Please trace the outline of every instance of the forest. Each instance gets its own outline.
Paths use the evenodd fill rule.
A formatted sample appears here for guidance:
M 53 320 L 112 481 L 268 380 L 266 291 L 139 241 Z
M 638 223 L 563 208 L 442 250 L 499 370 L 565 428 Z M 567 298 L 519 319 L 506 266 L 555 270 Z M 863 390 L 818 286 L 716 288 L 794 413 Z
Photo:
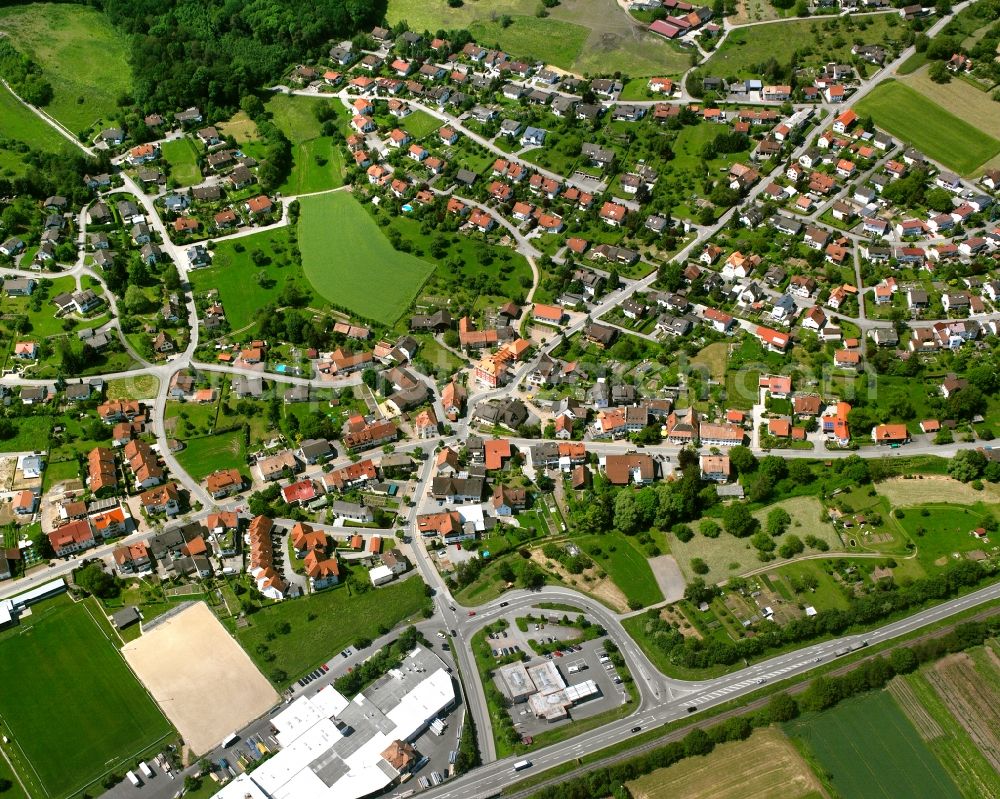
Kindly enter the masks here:
M 289 65 L 313 59 L 329 50 L 329 42 L 352 38 L 356 32 L 368 30 L 384 18 L 385 0 L 166 0 L 90 0 L 87 4 L 102 9 L 119 30 L 130 37 L 129 56 L 135 78 L 134 99 L 144 111 L 178 109 L 198 104 L 213 117 L 213 111 L 235 110 L 241 97 L 275 82 Z M 33 83 L 30 74 L 22 65 L 22 82 Z

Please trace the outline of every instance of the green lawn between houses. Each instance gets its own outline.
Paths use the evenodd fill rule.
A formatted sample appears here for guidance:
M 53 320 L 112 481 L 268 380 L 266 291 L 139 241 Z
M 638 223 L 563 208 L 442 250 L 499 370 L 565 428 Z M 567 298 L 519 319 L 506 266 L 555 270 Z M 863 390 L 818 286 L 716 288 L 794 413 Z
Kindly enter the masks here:
M 33 3 L 0 8 L 0 30 L 6 33 L 17 48 L 35 61 L 53 88 L 53 101 L 44 109 L 75 133 L 109 122 L 109 116 L 116 111 L 118 97 L 130 93 L 132 86 L 132 72 L 127 60 L 127 37 L 114 30 L 109 20 L 99 11 L 82 5 L 58 3 Z
M 170 177 L 178 182 L 180 186 L 185 187 L 195 185 L 201 182 L 202 175 L 197 163 L 197 153 L 194 145 L 187 137 L 164 142 L 161 146 L 162 157 L 170 164 Z
M 316 117 L 316 111 L 325 100 L 277 94 L 269 100 L 266 107 L 271 114 L 276 125 L 285 133 L 292 145 L 293 166 L 290 175 L 280 189 L 284 195 L 301 195 L 336 188 L 343 185 L 344 164 L 340 148 L 335 145 L 332 137 L 322 137 L 322 125 Z
M 802 741 L 829 776 L 833 786 L 840 795 L 854 799 L 881 799 L 906 796 L 910 799 L 960 799 L 961 795 L 953 782 L 888 692 L 880 691 L 842 702 L 831 710 L 807 716 L 783 726 L 789 735 Z
M 377 638 L 380 625 L 391 628 L 418 612 L 425 605 L 424 583 L 418 576 L 360 594 L 351 595 L 345 585 L 297 599 L 285 601 L 260 610 L 248 616 L 249 626 L 235 631 L 237 639 L 265 674 L 272 674 L 276 668 L 285 671 L 289 678 L 278 684 L 280 690 L 309 670 L 316 667 L 360 637 Z M 268 635 L 274 633 L 282 622 L 290 623 L 290 631 L 268 642 Z M 259 645 L 268 646 L 275 658 L 267 662 L 258 650 Z
M 132 674 L 117 649 L 83 603 L 74 603 L 65 595 L 35 606 L 19 625 L 0 634 L 0 661 L 3 665 L 4 684 L 0 694 L 0 714 L 4 730 L 19 751 L 18 761 L 30 764 L 23 776 L 33 794 L 57 799 L 78 792 L 110 770 L 134 761 L 136 756 L 171 733 L 171 727 L 144 688 Z
M 353 196 L 345 192 L 302 198 L 298 230 L 304 272 L 316 292 L 336 306 L 342 307 L 366 319 L 392 324 L 404 313 L 433 269 L 433 265 L 411 255 L 394 250 L 377 225 Z
M 178 461 L 193 479 L 200 481 L 214 472 L 222 469 L 237 468 L 245 477 L 249 475 L 246 460 L 246 450 L 243 430 L 238 430 L 185 440 L 185 448 L 176 454 Z
M 896 81 L 886 80 L 854 106 L 858 114 L 871 116 L 877 126 L 922 151 L 929 157 L 964 175 L 969 174 L 986 161 L 1000 153 L 1000 140 L 977 129 L 929 100 L 918 92 Z

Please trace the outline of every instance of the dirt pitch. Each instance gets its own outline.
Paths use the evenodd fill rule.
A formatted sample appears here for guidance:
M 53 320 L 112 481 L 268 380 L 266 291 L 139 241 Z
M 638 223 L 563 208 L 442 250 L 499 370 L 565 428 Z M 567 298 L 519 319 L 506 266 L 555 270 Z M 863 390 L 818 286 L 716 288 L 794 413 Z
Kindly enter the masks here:
M 759 729 L 746 741 L 720 744 L 706 757 L 689 758 L 665 769 L 660 769 L 626 785 L 636 799 L 796 799 L 807 796 L 826 796 L 818 780 L 790 742 L 778 729 Z
M 129 664 L 182 736 L 186 745 L 196 757 L 209 751 L 231 732 L 240 729 L 278 702 L 278 694 L 240 646 L 229 634 L 204 602 L 197 602 L 176 615 L 156 624 L 152 629 L 124 647 L 122 652 Z
M 977 491 L 967 484 L 946 476 L 924 475 L 920 478 L 895 478 L 878 483 L 875 487 L 879 494 L 885 496 L 894 507 L 947 503 L 965 505 L 977 502 L 995 503 L 1000 501 L 1000 486 L 984 482 L 984 490 Z

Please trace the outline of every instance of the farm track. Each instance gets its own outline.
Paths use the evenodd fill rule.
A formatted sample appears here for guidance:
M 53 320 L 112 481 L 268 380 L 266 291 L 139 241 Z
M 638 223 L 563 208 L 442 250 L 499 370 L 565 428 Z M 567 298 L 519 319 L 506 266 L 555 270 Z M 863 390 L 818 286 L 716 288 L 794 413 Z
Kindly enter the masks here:
M 944 732 L 937 720 L 929 713 L 915 693 L 912 687 L 904 678 L 896 677 L 889 683 L 888 690 L 904 713 L 913 725 L 923 740 L 930 741 L 941 737 Z

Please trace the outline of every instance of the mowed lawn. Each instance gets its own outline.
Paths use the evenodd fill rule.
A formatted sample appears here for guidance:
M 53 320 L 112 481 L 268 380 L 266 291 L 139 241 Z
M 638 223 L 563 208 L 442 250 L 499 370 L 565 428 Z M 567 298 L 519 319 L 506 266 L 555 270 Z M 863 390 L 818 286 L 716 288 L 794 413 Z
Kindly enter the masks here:
M 23 619 L 18 626 L 0 635 L 0 661 L 3 665 L 4 684 L 0 694 L 0 717 L 33 770 L 25 779 L 41 784 L 47 797 L 59 798 L 80 790 L 112 768 L 135 761 L 135 756 L 171 732 L 169 723 L 125 663 L 115 647 L 82 603 L 73 603 L 65 596 L 35 606 L 31 615 Z
M 273 605 L 247 616 L 250 626 L 236 630 L 236 638 L 266 675 L 281 668 L 289 677 L 277 687 L 283 688 L 306 672 L 317 667 L 334 653 L 350 645 L 360 637 L 377 638 L 380 625 L 391 628 L 420 611 L 426 600 L 423 581 L 417 576 L 351 597 L 346 587 L 339 587 Z M 258 649 L 263 643 L 276 658 L 268 662 Z M 291 628 L 287 634 L 278 633 L 278 626 L 287 621 Z
M 604 570 L 630 601 L 647 606 L 663 601 L 663 596 L 654 576 L 646 556 L 633 546 L 627 537 L 619 533 L 605 533 L 607 534 L 583 536 L 574 540 L 592 559 L 597 567 Z M 600 548 L 601 555 L 593 555 L 596 548 Z
M 963 175 L 971 174 L 982 164 L 1000 153 L 1000 141 L 953 115 L 920 93 L 897 81 L 888 80 L 882 83 L 854 106 L 857 113 L 871 116 L 877 126 L 922 151 L 930 158 Z
M 708 756 L 687 758 L 667 768 L 658 770 L 626 784 L 635 799 L 801 799 L 822 796 L 819 780 L 783 733 L 776 728 L 757 729 L 746 741 L 724 743 L 718 746 Z
M 202 174 L 197 163 L 197 153 L 194 145 L 187 137 L 166 142 L 161 147 L 162 156 L 170 165 L 170 177 L 174 179 L 182 186 L 191 186 L 201 182 Z
M 298 235 L 304 273 L 316 292 L 336 306 L 344 307 L 364 318 L 388 324 L 395 322 L 409 306 L 433 269 L 433 265 L 411 255 L 394 250 L 375 222 L 351 194 L 340 192 L 301 199 Z
M 185 448 L 176 454 L 177 460 L 194 480 L 200 481 L 217 470 L 223 469 L 236 468 L 247 477 L 249 473 L 246 462 L 246 451 L 243 432 L 239 430 L 185 440 Z
M 26 144 L 37 150 L 56 153 L 72 147 L 70 143 L 19 101 L 8 89 L 0 85 L 0 138 L 17 140 Z M 23 156 L 10 150 L 0 150 L 0 170 L 9 170 L 15 174 L 23 174 L 25 167 Z
M 828 711 L 808 716 L 785 725 L 785 732 L 804 741 L 824 770 L 832 776 L 833 785 L 840 795 L 854 799 L 886 799 L 890 797 L 906 797 L 910 799 L 960 799 L 961 795 L 953 782 L 888 692 L 880 691 L 849 700 Z
M 87 129 L 99 120 L 107 120 L 117 107 L 117 99 L 132 89 L 132 73 L 126 57 L 127 53 L 126 37 L 113 28 L 110 21 L 100 12 L 82 5 L 34 3 L 0 8 L 0 30 L 8 34 L 16 47 L 37 62 L 54 91 L 53 100 L 45 109 L 75 133 Z
M 252 323 L 263 306 L 270 303 L 277 303 L 286 284 L 292 281 L 312 293 L 309 283 L 304 278 L 298 264 L 292 260 L 289 231 L 287 227 L 262 232 L 237 239 L 219 242 L 215 248 L 212 266 L 204 269 L 193 270 L 189 276 L 196 292 L 204 292 L 210 289 L 217 289 L 232 329 L 238 330 Z M 253 259 L 255 252 L 260 252 L 269 261 L 259 266 Z
M 331 189 L 343 185 L 344 166 L 340 148 L 335 146 L 332 138 L 321 136 L 322 126 L 316 116 L 316 111 L 320 104 L 331 101 L 278 94 L 269 100 L 266 106 L 276 124 L 285 134 L 292 144 L 293 167 L 287 180 L 280 189 L 286 195 L 299 195 Z

